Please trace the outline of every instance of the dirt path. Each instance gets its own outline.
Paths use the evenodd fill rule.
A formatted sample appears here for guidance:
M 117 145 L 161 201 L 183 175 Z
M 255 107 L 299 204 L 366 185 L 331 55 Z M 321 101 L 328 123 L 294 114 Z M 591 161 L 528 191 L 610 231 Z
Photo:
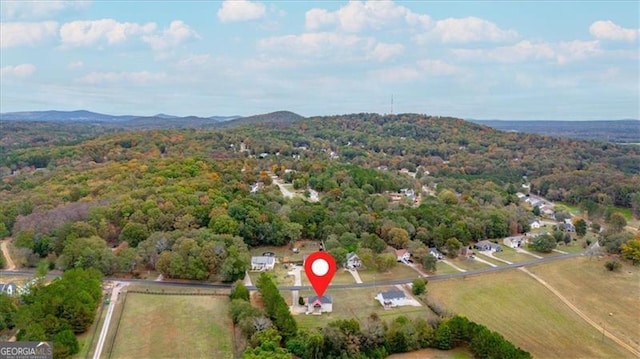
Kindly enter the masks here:
M 6 262 L 6 266 L 5 270 L 15 270 L 15 263 L 13 262 L 8 249 L 8 243 L 13 239 L 9 238 L 7 238 L 1 242 L 0 245 L 2 252 Z
M 590 318 L 574 305 L 558 291 L 541 278 L 531 272 L 525 267 L 518 268 L 533 278 L 548 289 L 555 295 L 564 303 L 574 312 L 583 319 L 589 324 L 595 328 L 600 332 L 604 333 L 605 336 L 613 341 L 630 352 L 635 356 L 640 358 L 640 352 L 617 337 L 610 332 L 607 332 L 603 326 L 601 326 L 596 322 Z
M 473 259 L 479 262 L 489 265 L 491 267 L 496 267 L 498 266 L 486 260 L 479 258 L 476 255 Z

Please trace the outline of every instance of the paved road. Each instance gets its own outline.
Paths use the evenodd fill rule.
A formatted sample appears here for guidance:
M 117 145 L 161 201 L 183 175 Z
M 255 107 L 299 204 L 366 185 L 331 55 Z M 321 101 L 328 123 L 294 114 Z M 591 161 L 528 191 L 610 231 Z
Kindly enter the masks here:
M 584 253 L 571 253 L 569 254 L 546 257 L 529 261 L 502 265 L 503 266 L 485 268 L 471 271 L 448 274 L 433 275 L 428 277 L 429 281 L 447 280 L 447 279 L 481 275 L 510 269 L 557 261 L 587 255 Z M 180 281 L 166 280 L 159 282 L 153 280 L 135 279 L 105 278 L 105 280 L 110 280 L 124 282 L 132 284 L 140 284 L 170 286 L 193 287 L 216 288 L 231 288 L 231 284 L 222 284 L 206 283 L 195 281 L 188 281 L 184 280 Z M 367 287 L 391 286 L 399 284 L 407 284 L 412 282 L 416 277 L 412 278 L 384 281 L 380 281 L 361 283 L 340 284 L 330 285 L 331 288 L 342 289 Z M 0 271 L 0 275 L 16 275 L 33 276 L 35 270 L 21 270 L 17 271 Z M 279 286 L 279 290 L 310 290 L 312 286 Z M 60 273 L 51 273 L 47 276 L 52 278 L 60 276 Z M 254 291 L 256 286 L 251 286 L 247 288 Z

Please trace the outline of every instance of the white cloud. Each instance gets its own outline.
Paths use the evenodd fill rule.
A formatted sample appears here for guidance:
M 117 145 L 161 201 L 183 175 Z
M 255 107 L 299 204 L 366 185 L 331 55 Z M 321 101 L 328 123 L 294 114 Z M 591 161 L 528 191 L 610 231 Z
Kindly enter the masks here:
M 421 74 L 418 70 L 412 67 L 402 66 L 387 68 L 375 70 L 371 71 L 369 77 L 375 79 L 376 81 L 389 82 L 406 82 L 414 80 L 420 78 Z
M 70 69 L 79 69 L 83 67 L 84 65 L 85 64 L 81 61 L 72 61 L 74 62 L 70 62 L 67 67 Z
M 54 15 L 60 12 L 68 9 L 77 10 L 86 8 L 90 5 L 91 1 L 85 0 L 68 0 L 26 1 L 4 1 L 0 2 L 0 12 L 3 19 L 18 19 L 22 20 L 27 19 L 37 19 L 50 18 Z
M 592 24 L 589 29 L 590 33 L 597 39 L 608 40 L 634 41 L 638 38 L 640 33 L 640 29 L 630 29 L 624 28 L 620 26 L 609 20 L 605 21 L 597 21 Z
M 453 54 L 462 59 L 473 60 L 479 60 L 483 59 L 503 63 L 515 63 L 530 60 L 547 60 L 554 59 L 556 54 L 551 45 L 545 42 L 533 43 L 527 40 L 523 40 L 513 45 L 500 47 L 489 49 L 452 49 Z
M 155 73 L 147 71 L 142 71 L 138 72 L 92 72 L 75 80 L 79 83 L 91 85 L 106 84 L 127 84 L 142 85 L 161 81 L 167 78 L 167 75 L 163 72 L 159 73 Z
M 0 75 L 2 78 L 11 77 L 23 78 L 32 75 L 36 70 L 36 66 L 29 64 L 20 64 L 15 66 L 7 66 L 0 68 Z
M 371 56 L 377 60 L 382 62 L 401 54 L 404 52 L 404 45 L 400 44 L 378 43 L 371 52 Z
M 447 63 L 441 60 L 422 60 L 417 62 L 417 63 L 421 70 L 430 75 L 437 76 L 449 76 L 461 74 L 463 71 L 458 67 Z
M 131 36 L 138 36 L 153 33 L 156 29 L 156 24 L 152 23 L 142 24 L 125 22 L 121 23 L 111 19 L 102 19 L 93 21 L 75 21 L 63 24 L 60 30 L 60 35 L 62 44 L 68 46 L 83 46 L 92 45 L 100 42 L 105 41 L 109 44 L 121 43 Z
M 190 68 L 202 66 L 210 62 L 212 57 L 208 54 L 202 54 L 200 55 L 190 55 L 178 61 L 177 66 L 181 68 Z
M 24 45 L 34 45 L 48 37 L 52 37 L 55 36 L 58 28 L 58 23 L 53 21 L 45 21 L 43 22 L 6 22 L 0 23 L 0 48 L 10 47 Z
M 314 8 L 306 12 L 305 17 L 305 25 L 308 30 L 315 31 L 328 26 L 336 26 L 342 30 L 349 32 L 359 32 L 368 28 L 379 29 L 386 28 L 393 25 L 406 24 L 413 26 L 420 26 L 425 27 L 430 25 L 432 19 L 427 15 L 414 13 L 406 7 L 396 4 L 392 1 L 388 0 L 381 0 L 377 1 L 350 1 L 338 10 L 331 12 L 324 9 Z
M 582 60 L 597 55 L 601 53 L 600 44 L 598 40 L 588 41 L 575 40 L 568 42 L 562 42 L 556 45 L 556 59 L 559 64 L 564 64 L 571 61 L 578 60 Z
M 176 46 L 191 38 L 201 38 L 198 34 L 182 21 L 176 20 L 177 21 L 172 21 L 169 27 L 163 30 L 162 34 L 156 35 L 147 35 L 143 36 L 143 41 L 149 44 L 154 50 L 159 51 L 166 50 Z
M 375 40 L 354 35 L 349 35 L 326 32 L 319 32 L 317 33 L 305 33 L 298 35 L 288 35 L 263 39 L 259 40 L 259 45 L 262 49 L 278 51 L 279 53 L 289 51 L 305 55 L 332 55 L 336 49 L 345 50 L 354 50 L 372 48 Z
M 253 20 L 261 18 L 266 14 L 266 7 L 264 4 L 247 0 L 225 0 L 217 13 L 219 20 L 223 22 L 232 22 Z
M 518 33 L 514 30 L 505 30 L 500 28 L 495 24 L 489 21 L 475 17 L 468 17 L 464 18 L 450 18 L 437 21 L 434 28 L 426 37 L 435 37 L 445 43 L 456 43 L 479 42 L 486 41 L 497 42 L 511 41 L 518 38 Z
M 543 60 L 554 61 L 561 65 L 565 64 L 572 61 L 583 60 L 595 56 L 600 55 L 602 51 L 598 40 L 588 41 L 584 41 L 578 40 L 566 42 L 553 43 L 543 42 L 533 42 L 524 40 L 512 45 L 486 49 L 454 49 L 450 51 L 459 58 L 465 60 L 487 60 L 502 63 L 518 63 L 528 61 L 538 61 Z

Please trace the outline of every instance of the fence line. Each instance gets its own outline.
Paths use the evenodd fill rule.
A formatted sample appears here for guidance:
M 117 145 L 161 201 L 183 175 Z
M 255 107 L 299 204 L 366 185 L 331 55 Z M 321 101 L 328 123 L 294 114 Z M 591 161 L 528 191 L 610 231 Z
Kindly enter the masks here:
M 126 303 L 128 291 L 124 290 L 119 293 L 124 293 L 124 298 L 122 303 L 122 307 L 118 317 L 115 331 L 111 341 L 111 344 L 109 348 L 109 353 L 108 357 L 109 359 L 112 357 L 112 353 L 114 348 L 115 342 L 119 328 L 124 312 L 126 308 Z M 112 305 L 116 305 L 115 303 Z

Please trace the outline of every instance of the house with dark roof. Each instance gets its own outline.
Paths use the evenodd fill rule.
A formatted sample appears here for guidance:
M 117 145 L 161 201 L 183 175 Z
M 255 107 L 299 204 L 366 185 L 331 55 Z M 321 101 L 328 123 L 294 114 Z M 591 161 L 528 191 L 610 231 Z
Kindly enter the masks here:
M 499 245 L 495 243 L 491 242 L 487 240 L 482 240 L 474 244 L 474 248 L 479 250 L 480 251 L 484 251 L 501 252 L 503 248 Z
M 391 308 L 405 305 L 407 298 L 406 294 L 400 290 L 391 290 L 383 292 L 379 292 L 376 298 L 381 304 L 385 308 Z
M 322 313 L 328 313 L 332 312 L 332 300 L 331 296 L 323 295 L 322 297 L 314 296 L 309 296 L 307 302 L 307 313 L 310 314 L 320 315 Z
M 262 271 L 273 270 L 275 265 L 275 256 L 251 256 L 251 271 Z

